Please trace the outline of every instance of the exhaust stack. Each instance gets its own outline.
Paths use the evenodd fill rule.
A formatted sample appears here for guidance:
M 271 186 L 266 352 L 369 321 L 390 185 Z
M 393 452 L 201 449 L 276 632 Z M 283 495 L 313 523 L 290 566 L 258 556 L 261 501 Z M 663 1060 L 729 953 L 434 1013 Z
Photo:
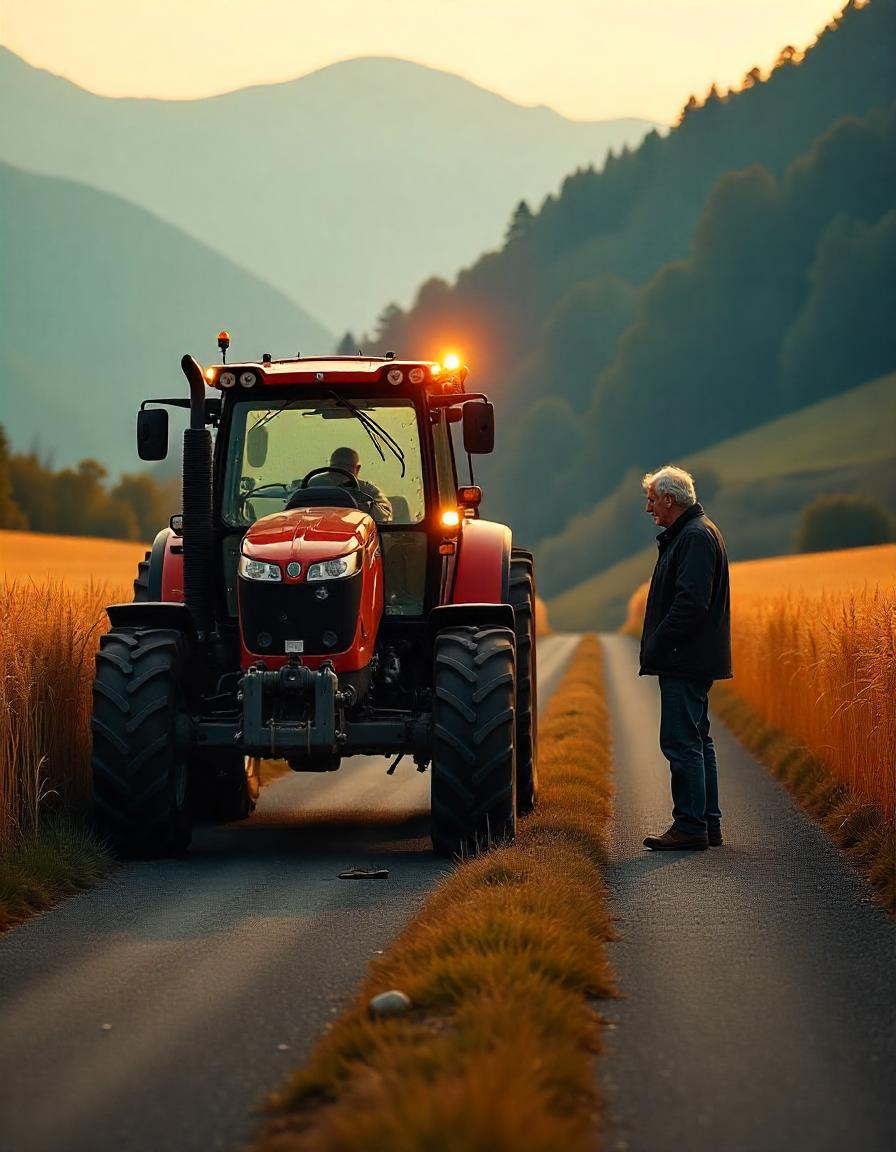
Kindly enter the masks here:
M 180 363 L 190 387 L 190 426 L 184 431 L 183 450 L 183 517 L 184 599 L 201 636 L 206 637 L 213 623 L 212 604 L 213 562 L 212 513 L 212 443 L 210 430 L 205 427 L 205 382 L 201 368 L 193 357 L 185 354 Z

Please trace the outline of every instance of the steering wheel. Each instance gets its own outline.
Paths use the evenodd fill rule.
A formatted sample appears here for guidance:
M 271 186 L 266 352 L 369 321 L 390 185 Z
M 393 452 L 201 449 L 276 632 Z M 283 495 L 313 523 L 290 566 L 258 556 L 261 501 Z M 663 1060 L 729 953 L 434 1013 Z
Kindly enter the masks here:
M 321 467 L 311 470 L 303 477 L 298 486 L 299 489 L 306 489 L 309 485 L 309 481 L 315 476 L 322 474 L 340 473 L 346 477 L 350 482 L 349 487 L 360 488 L 358 480 L 354 473 L 346 469 L 336 466 L 330 466 L 326 467 Z
M 247 501 L 257 494 L 263 492 L 268 489 L 279 489 L 282 491 L 277 495 L 281 495 L 285 498 L 289 493 L 285 485 L 281 483 L 267 483 L 256 487 L 248 491 L 239 493 L 239 500 L 241 507 L 245 505 Z

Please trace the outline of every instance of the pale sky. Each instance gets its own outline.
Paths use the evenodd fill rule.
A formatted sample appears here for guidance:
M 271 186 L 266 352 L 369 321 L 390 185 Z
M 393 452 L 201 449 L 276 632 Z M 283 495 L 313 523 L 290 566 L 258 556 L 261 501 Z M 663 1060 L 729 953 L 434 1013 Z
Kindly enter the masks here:
M 723 88 L 738 86 L 746 71 L 757 64 L 765 73 L 784 44 L 803 49 L 842 5 L 828 0 L 0 0 L 0 42 L 30 62 L 104 95 L 191 98 L 298 77 L 338 60 L 371 55 L 395 56 L 454 72 L 523 105 L 545 104 L 574 119 L 600 119 L 631 115 L 672 122 L 690 93 L 703 95 L 713 81 Z

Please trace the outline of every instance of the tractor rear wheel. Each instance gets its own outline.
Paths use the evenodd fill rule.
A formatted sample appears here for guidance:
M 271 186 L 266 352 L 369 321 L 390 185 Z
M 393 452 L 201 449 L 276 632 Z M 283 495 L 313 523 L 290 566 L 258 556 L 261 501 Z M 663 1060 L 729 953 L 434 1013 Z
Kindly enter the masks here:
M 476 855 L 501 842 L 513 840 L 516 830 L 515 721 L 514 714 L 516 689 L 513 633 L 507 628 L 452 627 L 438 633 L 435 644 L 431 789 L 431 833 L 434 849 L 439 854 L 464 857 Z
M 538 789 L 537 760 L 537 708 L 534 563 L 530 553 L 514 548 L 511 559 L 509 590 L 509 600 L 514 610 L 515 622 L 517 691 L 516 704 L 516 743 L 517 813 L 522 816 L 532 811 L 536 805 Z
M 187 800 L 187 758 L 178 750 L 177 723 L 184 701 L 184 644 L 179 632 L 165 629 L 139 629 L 135 631 L 112 631 L 101 637 L 93 689 L 93 736 L 92 767 L 95 809 L 98 825 L 120 855 L 143 857 L 181 853 L 190 843 L 191 831 Z
M 254 812 L 258 793 L 257 775 L 251 783 L 246 770 L 246 760 L 241 752 L 223 748 L 194 754 L 190 759 L 189 799 L 191 812 L 195 819 L 205 819 L 217 823 L 225 823 L 246 819 Z
M 138 569 L 137 574 L 133 582 L 134 593 L 133 602 L 149 602 L 149 575 L 151 552 L 147 551 L 143 560 L 138 563 Z

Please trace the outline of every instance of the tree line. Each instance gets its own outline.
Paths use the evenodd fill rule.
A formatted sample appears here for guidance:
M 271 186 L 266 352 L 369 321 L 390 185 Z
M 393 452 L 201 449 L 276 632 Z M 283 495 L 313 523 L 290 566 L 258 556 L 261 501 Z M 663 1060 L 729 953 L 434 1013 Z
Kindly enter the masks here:
M 178 480 L 158 481 L 146 473 L 124 473 L 116 483 L 111 482 L 106 469 L 94 459 L 84 459 L 73 467 L 54 469 L 51 462 L 40 459 L 36 451 L 18 453 L 10 449 L 4 429 L 0 425 L 0 529 L 83 536 L 150 541 L 179 507 L 180 493 Z

